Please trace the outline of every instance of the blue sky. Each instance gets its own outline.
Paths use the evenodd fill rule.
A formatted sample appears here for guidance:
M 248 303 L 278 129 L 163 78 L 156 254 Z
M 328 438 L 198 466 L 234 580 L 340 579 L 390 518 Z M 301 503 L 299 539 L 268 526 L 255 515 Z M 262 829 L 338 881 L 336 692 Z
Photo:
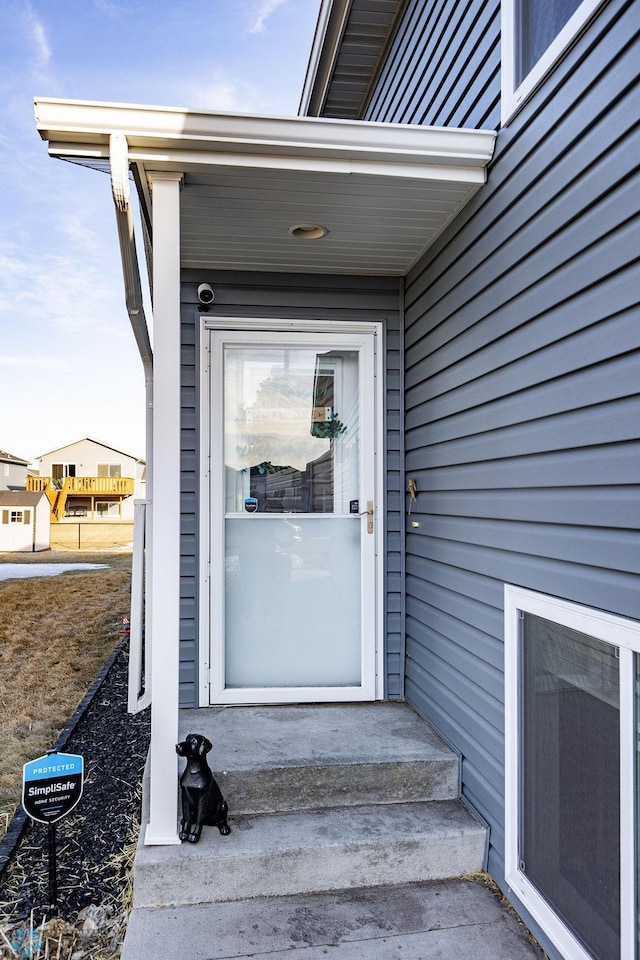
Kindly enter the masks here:
M 2 0 L 0 7 L 0 325 L 0 449 L 28 459 L 87 436 L 138 456 L 144 456 L 144 399 L 142 370 L 126 313 L 110 184 L 107 175 L 49 158 L 34 125 L 33 96 L 142 103 L 278 115 L 296 115 L 320 0 L 51 0 Z

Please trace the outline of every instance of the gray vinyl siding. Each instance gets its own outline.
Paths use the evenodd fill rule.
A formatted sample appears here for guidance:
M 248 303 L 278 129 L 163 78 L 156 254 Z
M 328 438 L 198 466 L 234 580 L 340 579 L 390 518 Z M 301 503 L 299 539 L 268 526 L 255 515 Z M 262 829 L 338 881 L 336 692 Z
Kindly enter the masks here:
M 0 491 L 26 490 L 27 463 L 12 463 L 7 460 L 0 460 Z M 4 471 L 8 468 L 6 475 Z
M 198 282 L 210 282 L 215 291 L 215 303 L 209 314 L 245 318 L 313 319 L 343 321 L 382 321 L 384 325 L 386 448 L 384 452 L 386 468 L 386 501 L 384 513 L 386 525 L 385 616 L 384 636 L 387 670 L 385 689 L 387 698 L 396 699 L 403 696 L 403 635 L 402 546 L 403 532 L 401 516 L 403 479 L 402 436 L 402 349 L 401 345 L 399 283 L 393 278 L 306 276 L 289 274 L 225 273 L 210 275 L 200 271 L 183 271 L 181 300 L 182 362 L 181 574 L 180 706 L 197 706 L 198 521 L 199 401 L 197 338 L 198 310 L 196 292 Z
M 419 498 L 406 525 L 406 697 L 462 754 L 462 794 L 490 824 L 489 870 L 500 884 L 504 883 L 503 587 L 510 583 L 636 619 L 640 617 L 637 483 L 640 478 L 640 318 L 638 309 L 640 234 L 639 115 L 640 5 L 611 0 L 510 125 L 500 132 L 487 184 L 409 274 L 405 290 L 405 475 L 416 480 Z M 436 41 L 416 29 L 430 17 L 445 23 L 444 8 L 472 19 L 478 9 L 493 34 L 500 4 L 411 3 L 371 103 L 371 118 L 405 121 L 459 116 L 456 69 L 448 79 L 451 101 L 424 113 L 425 96 L 410 69 Z M 499 76 L 469 92 L 465 122 L 497 124 Z M 488 47 L 476 52 L 479 68 Z M 486 116 L 479 104 L 494 104 Z M 465 55 L 456 65 L 467 71 Z
M 364 116 L 366 120 L 439 126 L 483 128 L 497 127 L 500 115 L 500 2 L 480 0 L 409 0 L 386 61 Z

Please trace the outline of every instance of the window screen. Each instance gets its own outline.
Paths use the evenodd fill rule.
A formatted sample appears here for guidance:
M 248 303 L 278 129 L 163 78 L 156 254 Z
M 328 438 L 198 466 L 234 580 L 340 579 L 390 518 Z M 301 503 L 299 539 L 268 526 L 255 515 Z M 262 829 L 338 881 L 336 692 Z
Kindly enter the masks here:
M 522 82 L 554 40 L 580 5 L 583 0 L 518 0 L 517 9 L 518 13 L 517 24 L 517 31 L 519 46 L 517 64 L 517 84 Z
M 520 855 L 522 871 L 598 960 L 609 960 L 620 953 L 620 802 L 619 665 L 617 648 L 585 634 L 525 612 L 522 636 L 522 694 L 523 710 Z

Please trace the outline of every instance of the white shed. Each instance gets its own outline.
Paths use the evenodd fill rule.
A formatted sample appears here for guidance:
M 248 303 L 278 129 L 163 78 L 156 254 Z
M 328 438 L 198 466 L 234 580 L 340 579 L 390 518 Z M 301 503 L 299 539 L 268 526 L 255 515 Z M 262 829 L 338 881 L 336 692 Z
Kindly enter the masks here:
M 50 549 L 50 512 L 49 501 L 43 492 L 0 491 L 0 551 L 17 552 L 32 552 Z

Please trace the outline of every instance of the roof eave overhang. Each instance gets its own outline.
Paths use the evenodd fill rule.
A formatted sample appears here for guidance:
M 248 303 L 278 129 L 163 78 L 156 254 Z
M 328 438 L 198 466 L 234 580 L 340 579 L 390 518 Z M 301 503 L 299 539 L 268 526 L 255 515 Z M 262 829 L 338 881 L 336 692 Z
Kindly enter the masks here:
M 236 166 L 277 165 L 284 169 L 314 169 L 347 173 L 355 172 L 422 179 L 452 178 L 482 183 L 494 148 L 495 131 L 374 123 L 307 117 L 275 117 L 228 114 L 134 105 L 36 99 L 36 121 L 41 137 L 49 142 L 49 153 L 53 156 L 109 159 L 109 138 L 114 132 L 126 135 L 130 162 L 142 162 L 157 169 L 179 169 L 231 165 Z
M 322 0 L 319 13 L 298 111 L 301 116 L 317 116 L 321 115 L 326 93 L 333 71 L 339 45 L 343 35 L 352 0 Z
M 243 269 L 322 272 L 355 272 L 403 275 L 486 181 L 486 170 L 495 145 L 495 131 L 425 127 L 319 118 L 251 116 L 149 106 L 49 99 L 37 99 L 36 124 L 52 156 L 113 170 L 113 143 L 123 145 L 123 159 L 135 170 L 142 208 L 150 206 L 148 184 L 154 174 L 181 173 L 187 183 L 214 183 L 219 200 L 210 212 L 217 226 L 217 254 L 213 262 L 222 270 L 242 263 Z M 283 217 L 293 215 L 291 205 L 299 202 L 300 211 L 311 213 L 289 222 L 319 221 L 330 229 L 329 239 L 316 247 L 283 244 Z M 247 233 L 247 245 L 240 251 L 238 230 L 255 216 L 256 232 Z M 193 252 L 197 237 L 191 232 L 191 261 L 186 254 L 185 266 L 207 266 Z M 197 207 L 205 237 L 214 223 Z M 228 202 L 235 205 L 225 220 L 226 190 L 229 183 L 234 185 Z M 270 234 L 264 224 L 274 212 L 281 215 Z M 248 200 L 237 194 L 238 181 L 251 187 Z M 251 248 L 259 233 L 261 247 L 252 258 Z M 325 224 L 324 211 L 335 220 Z M 437 193 L 435 206 L 428 198 Z M 195 213 L 192 200 L 190 225 Z M 226 251 L 236 251 L 234 260 Z
M 361 119 L 365 117 L 369 101 L 401 20 L 407 0 L 334 0 L 322 0 L 307 68 L 299 109 L 299 115 Z

